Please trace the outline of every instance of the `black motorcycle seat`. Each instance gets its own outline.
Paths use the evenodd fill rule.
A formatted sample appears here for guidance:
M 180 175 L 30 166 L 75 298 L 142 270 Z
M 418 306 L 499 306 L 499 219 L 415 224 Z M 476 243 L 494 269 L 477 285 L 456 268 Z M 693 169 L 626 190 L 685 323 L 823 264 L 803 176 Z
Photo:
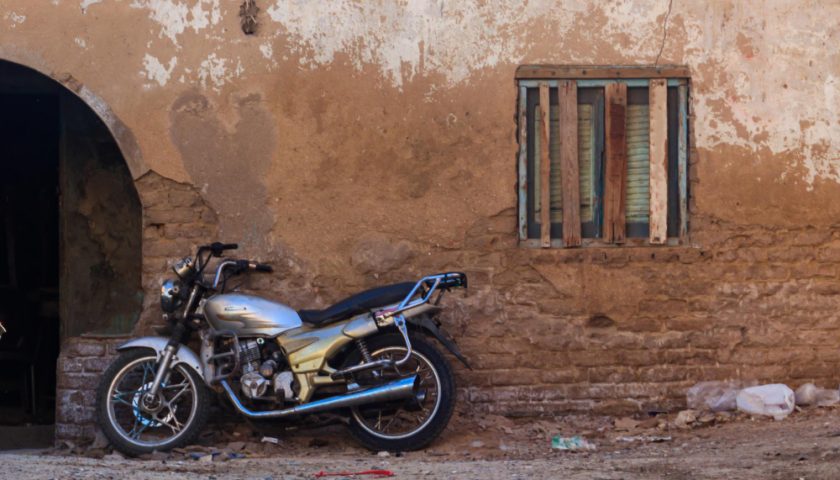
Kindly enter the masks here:
M 367 312 L 379 307 L 399 302 L 405 298 L 416 285 L 411 282 L 404 282 L 370 289 L 353 295 L 338 302 L 323 310 L 299 310 L 298 313 L 302 321 L 313 326 L 322 326 L 349 318 L 355 315 Z

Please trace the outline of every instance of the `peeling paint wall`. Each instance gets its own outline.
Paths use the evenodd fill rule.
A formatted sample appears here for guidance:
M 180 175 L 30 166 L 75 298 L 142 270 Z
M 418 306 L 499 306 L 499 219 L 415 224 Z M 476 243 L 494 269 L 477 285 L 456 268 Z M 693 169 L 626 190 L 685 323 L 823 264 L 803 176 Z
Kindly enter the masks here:
M 472 296 L 457 302 L 446 320 L 479 368 L 462 377 L 474 405 L 521 413 L 583 408 L 623 409 L 677 404 L 685 387 L 695 380 L 732 377 L 837 381 L 836 374 L 821 365 L 831 349 L 823 343 L 838 305 L 833 285 L 839 280 L 840 148 L 838 22 L 840 3 L 823 1 L 768 0 L 759 8 L 749 2 L 676 0 L 597 2 L 408 1 L 404 2 L 260 0 L 257 35 L 242 34 L 237 2 L 216 0 L 57 0 L 50 2 L 6 1 L 0 9 L 0 57 L 36 68 L 94 99 L 110 128 L 137 148 L 126 154 L 133 176 L 158 188 L 185 188 L 184 212 L 209 218 L 191 226 L 243 244 L 243 253 L 282 266 L 278 276 L 254 280 L 253 287 L 298 307 L 323 305 L 355 289 L 447 268 L 466 269 L 474 279 Z M 691 247 L 541 251 L 520 248 L 516 241 L 516 91 L 513 72 L 520 64 L 686 64 L 691 71 Z M 176 252 L 164 219 L 151 226 L 142 188 L 145 211 L 144 240 L 164 239 L 152 260 L 145 242 L 144 286 L 166 275 L 165 256 Z M 179 248 L 202 241 L 177 237 Z

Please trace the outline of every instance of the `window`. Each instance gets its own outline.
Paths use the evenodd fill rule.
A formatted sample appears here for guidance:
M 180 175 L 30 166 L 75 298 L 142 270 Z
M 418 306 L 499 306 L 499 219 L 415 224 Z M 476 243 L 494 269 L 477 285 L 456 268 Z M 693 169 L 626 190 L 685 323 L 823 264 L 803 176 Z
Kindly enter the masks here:
M 688 73 L 685 67 L 592 67 L 522 66 L 517 71 L 519 94 L 519 229 L 521 241 L 529 245 L 548 247 L 608 244 L 653 244 L 676 243 L 687 237 L 687 166 L 688 136 L 687 119 Z

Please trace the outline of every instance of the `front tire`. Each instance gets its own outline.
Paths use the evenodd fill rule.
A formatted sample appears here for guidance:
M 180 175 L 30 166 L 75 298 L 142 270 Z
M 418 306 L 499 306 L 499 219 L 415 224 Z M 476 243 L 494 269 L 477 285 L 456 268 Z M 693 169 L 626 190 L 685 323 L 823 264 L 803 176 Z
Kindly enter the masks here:
M 455 405 L 455 382 L 450 365 L 434 344 L 422 336 L 411 334 L 412 358 L 396 372 L 392 369 L 365 373 L 369 378 L 375 373 L 385 376 L 416 374 L 421 377 L 420 386 L 423 398 L 407 407 L 404 401 L 385 405 L 369 405 L 351 409 L 349 429 L 353 437 L 366 448 L 376 451 L 408 451 L 421 449 L 436 439 L 446 427 L 454 411 Z M 405 342 L 400 334 L 388 334 L 367 339 L 366 344 L 374 360 L 385 358 L 400 359 L 406 354 Z M 420 416 L 414 424 L 399 430 L 389 430 L 394 421 L 399 419 L 403 417 Z M 350 355 L 344 365 L 349 366 L 364 362 L 360 351 L 356 350 Z M 392 421 L 386 428 L 383 413 Z M 428 412 L 427 418 L 420 415 Z
M 158 397 L 147 402 L 143 395 L 150 388 L 157 365 L 157 354 L 149 349 L 132 349 L 121 354 L 105 371 L 98 387 L 97 396 L 98 423 L 103 432 L 117 450 L 129 456 L 137 456 L 157 451 L 165 451 L 188 444 L 194 439 L 203 427 L 208 417 L 210 401 L 210 394 L 200 376 L 190 367 L 185 364 L 173 365 L 167 377 L 162 384 Z

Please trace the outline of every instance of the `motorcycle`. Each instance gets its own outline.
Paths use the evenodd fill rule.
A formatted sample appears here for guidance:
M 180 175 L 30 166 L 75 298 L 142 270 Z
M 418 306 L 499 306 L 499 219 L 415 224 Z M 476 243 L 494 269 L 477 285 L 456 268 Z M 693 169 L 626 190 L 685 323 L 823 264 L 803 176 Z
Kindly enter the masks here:
M 352 437 L 371 450 L 403 451 L 423 448 L 441 434 L 455 409 L 455 382 L 451 367 L 433 338 L 469 368 L 469 364 L 436 318 L 442 296 L 453 289 L 468 287 L 465 273 L 453 272 L 431 275 L 414 282 L 393 284 L 363 291 L 322 310 L 299 310 L 253 295 L 225 290 L 230 278 L 250 272 L 273 272 L 271 265 L 225 257 L 225 252 L 238 248 L 236 244 L 215 243 L 199 247 L 194 258 L 185 257 L 172 266 L 176 277 L 162 282 L 161 307 L 171 335 L 136 338 L 117 347 L 119 354 L 103 374 L 97 393 L 98 420 L 102 431 L 118 451 L 133 456 L 185 446 L 194 440 L 207 421 L 214 393 L 226 397 L 235 410 L 249 419 L 310 419 L 305 415 L 338 415 L 348 424 Z M 187 344 L 196 332 L 200 347 L 198 355 Z M 204 274 L 213 259 L 218 259 L 214 275 Z

